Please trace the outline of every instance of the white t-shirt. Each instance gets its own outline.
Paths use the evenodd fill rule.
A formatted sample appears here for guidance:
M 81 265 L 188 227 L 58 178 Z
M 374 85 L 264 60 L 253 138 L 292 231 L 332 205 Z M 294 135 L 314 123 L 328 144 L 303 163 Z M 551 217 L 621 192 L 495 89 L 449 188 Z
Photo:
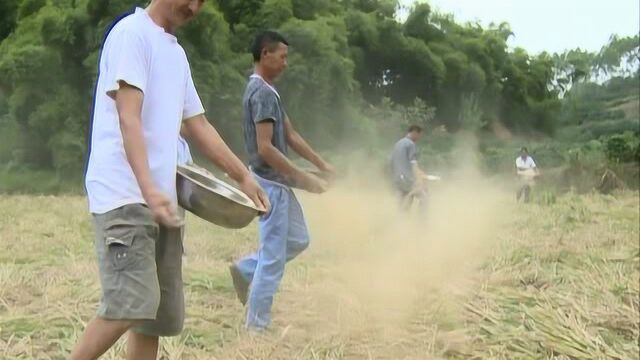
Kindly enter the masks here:
M 192 164 L 193 162 L 192 156 L 190 152 L 189 146 L 185 139 L 181 136 L 179 136 L 178 141 L 178 165 Z
M 516 167 L 519 169 L 532 169 L 536 168 L 536 165 L 532 157 L 528 156 L 523 160 L 521 156 L 518 156 L 516 160 Z
M 130 203 L 144 203 L 140 189 L 126 156 L 115 102 L 112 97 L 119 88 L 119 81 L 123 81 L 141 90 L 144 94 L 141 116 L 143 132 L 151 175 L 156 185 L 176 203 L 176 165 L 178 158 L 178 142 L 180 125 L 182 120 L 204 113 L 204 109 L 194 86 L 185 52 L 175 37 L 153 22 L 145 10 L 137 8 L 135 12 L 119 21 L 107 36 L 100 58 L 98 82 L 96 88 L 89 160 L 85 181 L 91 213 L 101 214 Z

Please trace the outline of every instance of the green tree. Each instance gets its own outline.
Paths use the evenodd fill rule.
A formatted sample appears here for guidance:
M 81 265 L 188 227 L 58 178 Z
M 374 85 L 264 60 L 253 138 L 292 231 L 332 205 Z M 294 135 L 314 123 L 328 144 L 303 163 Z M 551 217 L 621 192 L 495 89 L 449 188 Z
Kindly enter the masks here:
M 17 22 L 17 7 L 18 3 L 14 0 L 0 0 L 0 42 L 13 32 Z
M 353 132 L 395 137 L 410 122 L 432 127 L 443 125 L 450 131 L 464 130 L 481 131 L 493 122 L 500 122 L 511 131 L 553 133 L 558 124 L 559 94 L 575 97 L 568 90 L 600 74 L 631 77 L 638 58 L 637 38 L 613 38 L 598 55 L 578 50 L 558 55 L 541 54 L 532 56 L 522 49 L 509 49 L 507 42 L 512 33 L 508 24 L 458 23 L 451 15 L 434 12 L 428 4 L 419 4 L 410 9 L 406 23 L 395 18 L 398 2 L 394 0 L 214 0 L 206 2 L 201 14 L 177 34 L 189 58 L 196 86 L 209 116 L 235 150 L 242 149 L 241 118 L 241 100 L 245 84 L 253 66 L 248 48 L 257 31 L 272 29 L 282 32 L 290 41 L 289 68 L 277 86 L 296 125 L 316 145 L 330 147 L 352 137 Z M 90 121 L 92 92 L 104 33 L 117 17 L 143 3 L 131 0 L 0 0 L 0 131 L 13 134 L 11 154 L 0 154 L 0 159 L 11 159 L 26 166 L 55 170 L 61 174 L 79 174 L 86 154 L 87 133 Z

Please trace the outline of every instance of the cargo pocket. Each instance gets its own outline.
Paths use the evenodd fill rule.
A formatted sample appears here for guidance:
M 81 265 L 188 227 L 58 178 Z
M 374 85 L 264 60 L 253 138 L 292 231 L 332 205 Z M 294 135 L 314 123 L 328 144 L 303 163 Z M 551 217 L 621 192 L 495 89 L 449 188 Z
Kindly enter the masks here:
M 135 253 L 133 250 L 134 241 L 138 230 L 136 226 L 131 224 L 113 224 L 104 231 L 105 238 L 106 254 L 108 262 L 113 270 L 119 271 L 125 269 L 135 262 Z

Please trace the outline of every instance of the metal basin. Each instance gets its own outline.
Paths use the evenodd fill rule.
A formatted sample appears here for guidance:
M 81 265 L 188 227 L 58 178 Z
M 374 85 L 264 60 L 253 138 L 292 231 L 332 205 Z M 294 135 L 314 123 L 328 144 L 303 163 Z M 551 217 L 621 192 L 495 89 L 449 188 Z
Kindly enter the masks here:
M 215 177 L 207 171 L 196 166 L 180 165 L 177 168 L 177 193 L 179 205 L 190 212 L 207 221 L 223 227 L 237 229 L 247 226 L 257 216 L 263 214 L 263 210 L 257 208 L 251 199 L 239 190 Z

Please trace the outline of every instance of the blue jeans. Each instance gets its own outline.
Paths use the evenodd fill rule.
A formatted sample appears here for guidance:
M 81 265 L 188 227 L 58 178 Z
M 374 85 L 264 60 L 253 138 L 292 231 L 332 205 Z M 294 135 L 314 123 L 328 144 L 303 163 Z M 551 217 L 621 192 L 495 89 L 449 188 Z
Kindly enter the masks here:
M 263 330 L 271 324 L 271 310 L 274 296 L 277 291 L 283 275 L 286 262 L 294 258 L 309 246 L 309 236 L 302 209 L 292 190 L 286 186 L 255 176 L 257 180 L 267 194 L 272 207 L 270 212 L 259 219 L 259 248 L 257 252 L 238 261 L 236 265 L 246 280 L 251 283 L 249 292 L 246 324 L 249 329 L 256 330 Z

